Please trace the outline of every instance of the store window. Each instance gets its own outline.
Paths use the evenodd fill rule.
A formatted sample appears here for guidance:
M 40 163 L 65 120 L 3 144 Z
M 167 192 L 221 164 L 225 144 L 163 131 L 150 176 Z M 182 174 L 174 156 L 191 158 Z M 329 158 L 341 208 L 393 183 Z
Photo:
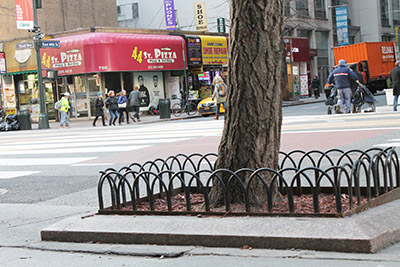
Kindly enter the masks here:
M 40 100 L 38 84 L 37 79 L 37 74 L 23 74 L 23 79 L 18 81 L 17 86 L 19 97 L 19 104 L 21 110 L 31 110 L 31 115 L 33 120 L 37 120 L 39 116 L 40 110 Z M 46 110 L 49 119 L 54 119 L 54 106 L 53 85 L 50 81 L 49 83 L 45 83 L 43 88 L 45 93 L 46 106 Z
M 389 11 L 388 0 L 380 0 L 381 18 L 382 27 L 383 26 L 390 26 L 389 19 Z
M 326 15 L 325 0 L 315 0 L 314 5 L 314 12 L 315 18 L 317 18 L 326 19 Z
M 87 86 L 85 74 L 80 76 L 75 76 L 74 78 L 75 92 L 74 97 L 70 97 L 70 101 L 75 110 L 73 110 L 73 116 L 80 117 L 87 117 L 89 114 L 89 102 Z
M 383 35 L 382 37 L 382 41 L 393 41 L 394 37 L 395 36 L 389 35 Z
M 309 38 L 310 31 L 305 29 L 298 29 L 297 32 L 297 37 L 300 37 Z

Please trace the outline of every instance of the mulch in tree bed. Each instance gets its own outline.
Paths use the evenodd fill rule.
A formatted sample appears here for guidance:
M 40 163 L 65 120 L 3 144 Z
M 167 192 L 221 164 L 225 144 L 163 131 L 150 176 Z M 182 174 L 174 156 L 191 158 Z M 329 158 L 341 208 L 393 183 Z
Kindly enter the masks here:
M 171 197 L 172 211 L 168 211 L 168 208 L 166 198 L 158 198 L 154 200 L 154 212 L 161 212 L 178 213 L 187 212 L 185 194 L 180 193 Z M 262 205 L 258 207 L 251 207 L 251 213 L 265 214 L 289 214 L 289 208 L 288 201 L 286 196 L 282 196 L 280 202 L 273 202 L 273 208 L 271 213 L 268 210 L 267 202 L 262 203 Z M 310 215 L 315 214 L 314 210 L 312 194 L 304 194 L 300 196 L 293 196 L 294 200 L 295 214 Z M 336 208 L 336 204 L 335 195 L 320 193 L 318 198 L 319 202 L 319 214 L 338 215 Z M 204 194 L 192 193 L 190 195 L 190 201 L 193 214 L 194 213 L 206 212 L 204 202 Z M 211 208 L 209 213 L 211 216 L 213 212 L 217 214 L 224 213 L 227 215 L 241 214 L 246 213 L 245 206 L 244 204 L 231 204 L 230 212 L 226 212 L 225 207 Z M 342 214 L 344 214 L 350 210 L 349 203 L 349 197 L 346 193 L 341 195 L 342 210 Z M 149 202 L 141 202 L 137 204 L 137 212 L 151 212 Z M 121 211 L 133 211 L 132 206 L 128 206 L 122 207 Z M 359 206 L 355 196 L 353 196 L 353 209 Z M 361 205 L 366 204 L 368 201 L 366 197 L 362 196 L 361 201 Z

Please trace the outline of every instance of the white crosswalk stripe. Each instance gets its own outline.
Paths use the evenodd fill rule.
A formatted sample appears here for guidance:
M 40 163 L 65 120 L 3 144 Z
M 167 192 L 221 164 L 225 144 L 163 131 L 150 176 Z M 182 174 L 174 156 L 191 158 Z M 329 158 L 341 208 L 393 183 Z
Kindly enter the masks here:
M 114 153 L 134 151 L 147 148 L 156 145 L 185 141 L 194 138 L 213 136 L 220 136 L 222 133 L 223 121 L 208 121 L 200 128 L 196 124 L 196 130 L 194 130 L 190 121 L 183 121 L 181 122 L 172 122 L 156 124 L 140 125 L 140 127 L 98 128 L 64 129 L 52 129 L 43 131 L 39 130 L 17 132 L 13 135 L 8 134 L 0 135 L 0 179 L 10 179 L 32 175 L 40 175 L 41 171 L 41 166 L 60 166 L 83 167 L 104 166 L 106 163 L 97 163 L 96 160 L 102 157 L 106 157 Z M 112 166 L 113 162 L 106 165 Z

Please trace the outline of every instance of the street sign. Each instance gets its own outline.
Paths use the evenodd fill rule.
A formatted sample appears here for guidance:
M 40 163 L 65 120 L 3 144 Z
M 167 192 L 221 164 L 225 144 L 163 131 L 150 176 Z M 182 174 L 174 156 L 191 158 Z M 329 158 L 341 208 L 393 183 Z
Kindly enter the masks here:
M 225 18 L 217 18 L 218 28 L 218 32 L 223 33 L 227 32 L 226 31 L 225 22 Z
M 40 47 L 43 48 L 60 48 L 60 41 L 41 41 L 40 44 L 41 44 Z

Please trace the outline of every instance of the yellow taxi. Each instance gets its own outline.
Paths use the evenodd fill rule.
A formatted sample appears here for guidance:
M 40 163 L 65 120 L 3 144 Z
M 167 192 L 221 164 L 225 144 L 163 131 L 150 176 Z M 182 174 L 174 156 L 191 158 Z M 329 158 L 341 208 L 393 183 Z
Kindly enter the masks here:
M 198 113 L 203 116 L 207 116 L 211 114 L 215 114 L 217 106 L 215 100 L 214 100 L 211 98 L 208 98 L 201 100 L 197 106 Z M 220 105 L 220 114 L 225 112 L 225 110 L 223 107 L 223 105 Z

